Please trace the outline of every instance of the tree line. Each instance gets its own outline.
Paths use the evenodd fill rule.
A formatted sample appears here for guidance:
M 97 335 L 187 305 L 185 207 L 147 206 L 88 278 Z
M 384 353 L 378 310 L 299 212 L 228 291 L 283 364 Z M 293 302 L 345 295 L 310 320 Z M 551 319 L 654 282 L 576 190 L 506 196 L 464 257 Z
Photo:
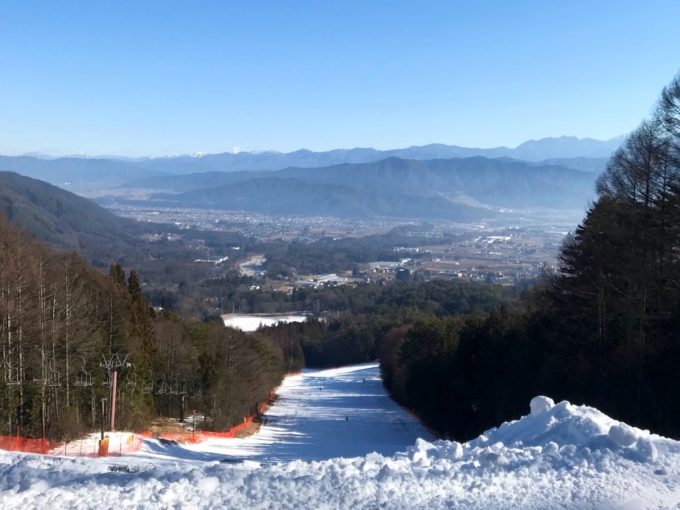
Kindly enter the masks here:
M 293 293 L 292 302 L 301 310 L 320 309 L 327 312 L 300 323 L 289 323 L 261 329 L 257 334 L 279 345 L 283 351 L 286 365 L 291 367 L 291 371 L 303 366 L 312 367 L 339 366 L 376 360 L 385 337 L 396 324 L 402 322 L 413 322 L 425 317 L 444 317 L 455 314 L 484 313 L 503 303 L 509 304 L 516 298 L 517 289 L 467 281 L 439 281 L 427 282 L 413 281 L 397 282 L 386 286 L 365 284 L 354 287 L 345 286 L 300 290 Z

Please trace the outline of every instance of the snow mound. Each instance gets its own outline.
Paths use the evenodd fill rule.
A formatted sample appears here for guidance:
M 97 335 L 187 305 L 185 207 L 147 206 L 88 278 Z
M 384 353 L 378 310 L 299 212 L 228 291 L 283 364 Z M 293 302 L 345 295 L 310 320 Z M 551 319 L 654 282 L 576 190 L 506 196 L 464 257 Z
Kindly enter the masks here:
M 480 447 L 497 443 L 512 447 L 539 447 L 543 449 L 561 449 L 568 446 L 567 450 L 579 449 L 588 451 L 607 449 L 629 458 L 644 462 L 653 461 L 658 457 L 652 436 L 649 431 L 639 429 L 613 419 L 596 409 L 588 406 L 575 406 L 564 400 L 555 405 L 552 399 L 542 396 L 537 396 L 530 401 L 530 414 L 518 420 L 504 423 L 498 427 L 488 430 L 478 438 L 469 442 L 468 447 Z

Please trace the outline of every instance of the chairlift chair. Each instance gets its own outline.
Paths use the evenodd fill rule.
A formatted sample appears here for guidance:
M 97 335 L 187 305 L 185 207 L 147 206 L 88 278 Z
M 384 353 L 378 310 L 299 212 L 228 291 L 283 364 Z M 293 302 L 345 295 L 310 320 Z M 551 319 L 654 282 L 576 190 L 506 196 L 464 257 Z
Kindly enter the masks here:
M 60 387 L 61 385 L 60 378 L 60 374 L 53 365 L 48 363 L 48 385 L 51 387 Z
M 86 370 L 85 366 L 85 362 L 83 359 L 81 370 L 77 373 L 75 383 L 74 381 L 74 386 L 84 387 L 88 387 L 92 386 L 92 377 L 91 373 Z
M 157 387 L 156 394 L 160 395 L 169 393 L 170 391 L 169 385 L 163 380 L 159 386 Z
M 12 364 L 8 356 L 4 361 L 4 364 L 7 370 L 6 374 L 5 383 L 7 385 L 13 386 L 21 384 L 20 376 L 18 368 L 18 364 Z
M 126 389 L 133 390 L 136 388 L 137 384 L 137 379 L 136 374 L 133 374 L 128 376 L 127 375 L 125 385 Z
M 8 370 L 8 376 L 5 381 L 5 384 L 11 386 L 16 386 L 21 384 L 20 372 L 17 365 L 13 365 L 8 361 L 6 361 L 5 364 Z

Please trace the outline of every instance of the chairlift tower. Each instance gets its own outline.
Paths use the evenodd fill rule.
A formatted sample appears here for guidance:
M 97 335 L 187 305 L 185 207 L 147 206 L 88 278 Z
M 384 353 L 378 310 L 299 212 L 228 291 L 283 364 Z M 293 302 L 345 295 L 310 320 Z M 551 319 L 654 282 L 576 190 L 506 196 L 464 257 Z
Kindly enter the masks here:
M 103 362 L 99 365 L 107 371 L 107 380 L 104 384 L 109 385 L 111 392 L 111 420 L 110 427 L 111 431 L 115 431 L 115 408 L 116 404 L 117 382 L 118 371 L 122 368 L 129 368 L 133 366 L 132 363 L 127 362 L 129 354 L 126 354 L 122 359 L 118 353 L 113 353 L 108 358 L 102 354 Z

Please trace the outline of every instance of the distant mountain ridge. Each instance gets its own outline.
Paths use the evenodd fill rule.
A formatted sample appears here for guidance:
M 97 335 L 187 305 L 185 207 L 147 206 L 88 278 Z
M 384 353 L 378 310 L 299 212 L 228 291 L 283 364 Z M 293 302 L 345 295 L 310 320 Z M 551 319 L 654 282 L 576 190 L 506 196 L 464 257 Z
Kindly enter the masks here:
M 545 208 L 584 209 L 594 194 L 595 174 L 553 165 L 535 164 L 508 159 L 491 159 L 482 157 L 426 160 L 410 160 L 393 157 L 371 163 L 341 164 L 318 168 L 289 168 L 277 171 L 245 172 L 213 172 L 149 178 L 130 183 L 125 186 L 168 191 L 152 195 L 152 201 L 168 206 L 240 210 L 276 214 L 353 217 L 392 217 L 468 221 L 495 216 L 500 208 Z
M 172 197 L 165 197 L 175 204 L 194 207 L 252 211 L 274 215 L 316 216 L 359 218 L 387 217 L 429 219 L 447 218 L 454 221 L 467 222 L 497 216 L 493 211 L 454 202 L 438 196 L 421 196 L 410 194 L 387 193 L 374 190 L 363 190 L 356 187 L 312 181 L 289 177 L 270 176 L 245 180 L 226 186 L 195 190 Z
M 10 172 L 0 171 L 0 213 L 19 227 L 32 234 L 38 239 L 61 249 L 77 251 L 84 254 L 97 265 L 105 265 L 110 262 L 112 253 L 125 253 L 134 242 L 133 234 L 143 230 L 143 225 L 137 222 L 119 217 L 93 202 L 45 182 Z
M 510 158 L 536 162 L 548 159 L 589 158 L 607 158 L 618 148 L 624 137 L 619 137 L 604 141 L 587 138 L 560 137 L 526 141 L 513 149 L 505 147 L 489 148 L 470 148 L 453 145 L 435 144 L 388 150 L 380 150 L 368 148 L 338 149 L 320 152 L 303 149 L 287 153 L 271 151 L 210 154 L 198 157 L 186 156 L 147 159 L 135 163 L 141 167 L 160 173 L 174 174 L 207 171 L 228 171 L 278 170 L 289 167 L 309 168 L 330 166 L 345 163 L 369 163 L 393 157 L 418 160 L 464 158 L 479 156 L 490 158 Z
M 104 185 L 115 185 L 140 176 L 140 169 L 129 161 L 72 157 L 51 159 L 47 159 L 30 156 L 0 156 L 0 171 L 9 171 L 18 173 L 22 175 L 47 182 L 61 187 L 89 183 L 98 183 Z M 142 175 L 154 175 L 153 171 L 144 171 Z
M 480 156 L 488 158 L 510 158 L 533 162 L 560 159 L 560 166 L 573 167 L 568 160 L 579 157 L 583 169 L 601 172 L 607 158 L 613 153 L 622 141 L 622 137 L 604 141 L 571 137 L 561 137 L 527 141 L 515 148 L 469 148 L 452 145 L 435 144 L 388 150 L 379 150 L 371 148 L 340 149 L 318 152 L 303 149 L 287 153 L 270 151 L 264 152 L 247 152 L 136 159 L 73 157 L 47 159 L 33 156 L 0 156 L 0 170 L 13 171 L 61 186 L 80 186 L 89 184 L 108 185 L 119 185 L 137 178 L 156 175 L 176 175 L 193 173 L 278 170 L 291 167 L 314 168 L 343 164 L 371 163 L 393 157 L 415 160 L 466 158 Z M 589 162 L 583 167 L 583 158 L 587 158 Z

